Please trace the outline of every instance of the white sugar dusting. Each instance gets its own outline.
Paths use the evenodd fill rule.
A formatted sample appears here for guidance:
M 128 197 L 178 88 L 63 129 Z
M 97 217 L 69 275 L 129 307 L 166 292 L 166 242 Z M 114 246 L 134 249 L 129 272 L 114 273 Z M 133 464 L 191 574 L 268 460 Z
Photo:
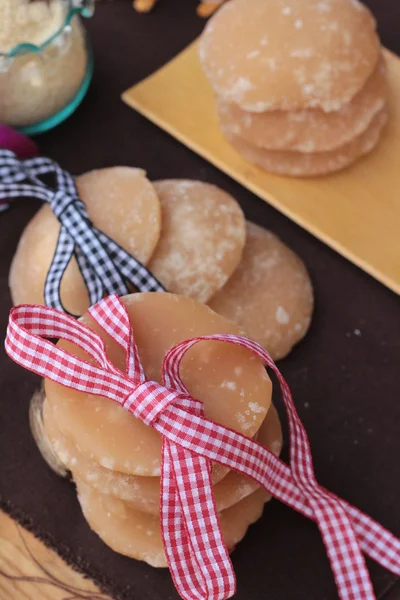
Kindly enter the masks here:
M 317 10 L 321 13 L 327 13 L 331 12 L 331 7 L 329 3 L 325 1 L 326 2 L 322 1 L 317 4 Z
M 307 116 L 306 112 L 302 111 L 296 112 L 293 111 L 288 114 L 288 120 L 292 122 L 303 122 L 306 120 Z
M 239 424 L 242 430 L 242 431 L 246 431 L 252 427 L 252 421 L 249 422 L 243 414 L 238 412 L 235 416 L 237 421 Z
M 281 442 L 277 440 L 275 440 L 271 442 L 270 447 L 271 452 L 276 456 L 279 456 L 280 452 L 281 452 L 282 446 Z
M 362 12 L 364 9 L 363 5 L 358 1 L 360 0 L 350 0 L 354 8 L 360 12 Z
M 99 460 L 99 464 L 105 468 L 110 470 L 114 469 L 115 462 L 114 461 L 111 457 L 103 457 Z
M 244 116 L 244 124 L 246 128 L 250 128 L 251 127 L 253 122 L 253 118 L 250 114 L 246 113 Z
M 249 59 L 252 59 L 260 55 L 260 50 L 255 50 L 247 54 L 247 58 Z
M 311 48 L 301 48 L 293 50 L 290 54 L 290 56 L 294 58 L 309 58 L 313 56 L 313 49 Z
M 276 310 L 275 317 L 276 321 L 280 324 L 285 324 L 289 323 L 290 317 L 289 319 L 289 315 L 283 306 L 278 306 Z
M 343 33 L 343 37 L 344 41 L 347 46 L 350 46 L 352 42 L 352 37 L 351 33 L 347 30 L 344 30 Z
M 303 93 L 306 95 L 312 95 L 315 90 L 315 86 L 312 84 L 305 84 L 303 87 Z
M 253 413 L 260 414 L 264 412 L 264 407 L 259 404 L 255 402 L 250 402 L 249 404 L 249 408 Z
M 294 27 L 297 29 L 302 29 L 303 27 L 303 21 L 301 19 L 297 19 L 294 24 Z
M 237 385 L 235 381 L 232 381 L 224 380 L 220 385 L 221 388 L 229 389 L 231 390 L 235 390 L 237 389 Z
M 291 14 L 292 12 L 292 10 L 290 6 L 286 6 L 281 10 L 282 14 L 287 16 Z
M 308 140 L 308 141 L 301 144 L 298 149 L 302 151 L 303 152 L 311 152 L 315 151 L 315 144 L 312 140 Z
M 232 98 L 236 98 L 238 99 L 242 98 L 243 94 L 248 91 L 253 90 L 254 86 L 248 78 L 243 77 L 239 77 L 232 86 L 228 95 Z

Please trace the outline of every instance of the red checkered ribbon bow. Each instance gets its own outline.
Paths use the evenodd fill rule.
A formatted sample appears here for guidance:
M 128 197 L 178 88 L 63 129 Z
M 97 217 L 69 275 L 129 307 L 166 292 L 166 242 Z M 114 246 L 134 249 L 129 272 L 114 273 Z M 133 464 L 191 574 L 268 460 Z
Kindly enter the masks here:
M 220 530 L 210 477 L 211 461 L 218 462 L 255 480 L 275 497 L 316 522 L 322 535 L 334 574 L 340 598 L 344 600 L 371 600 L 375 596 L 364 560 L 363 552 L 395 574 L 400 575 L 400 540 L 363 513 L 318 485 L 314 474 L 308 438 L 296 411 L 288 386 L 268 354 L 256 343 L 244 338 L 231 335 L 215 335 L 191 339 L 174 346 L 165 356 L 162 367 L 163 385 L 146 380 L 139 358 L 127 312 L 117 296 L 110 296 L 90 309 L 91 316 L 126 352 L 126 372 L 119 371 L 107 357 L 103 340 L 87 327 L 61 312 L 41 306 L 20 306 L 11 310 L 5 350 L 13 360 L 28 369 L 67 387 L 108 398 L 115 401 L 162 435 L 162 484 L 161 523 L 165 550 L 172 576 L 178 591 L 184 600 L 223 600 L 235 594 L 235 576 Z M 179 370 L 182 357 L 192 346 L 203 340 L 223 341 L 247 348 L 273 370 L 279 381 L 289 422 L 291 441 L 290 468 L 257 442 L 205 418 L 202 404 L 191 397 L 181 380 Z M 94 358 L 97 364 L 93 365 L 57 347 L 44 338 L 59 338 L 73 342 Z

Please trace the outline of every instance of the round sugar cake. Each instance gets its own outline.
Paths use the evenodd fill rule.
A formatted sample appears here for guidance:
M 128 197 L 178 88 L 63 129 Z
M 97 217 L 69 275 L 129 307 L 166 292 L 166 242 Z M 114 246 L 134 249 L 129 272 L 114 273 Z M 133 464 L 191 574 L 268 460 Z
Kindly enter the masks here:
M 130 508 L 124 501 L 109 495 L 101 493 L 77 478 L 74 479 L 77 489 L 78 499 L 84 516 L 90 527 L 103 541 L 109 547 L 116 552 L 137 560 L 143 561 L 154 567 L 167 567 L 162 541 L 159 517 Z
M 327 113 L 319 109 L 309 109 L 298 111 L 289 111 L 277 110 L 261 113 L 253 113 L 243 110 L 237 105 L 221 101 L 217 102 L 218 113 L 223 129 L 242 138 L 249 144 L 270 150 L 285 150 L 305 152 L 313 152 L 328 151 L 339 148 L 364 132 L 371 123 L 376 114 L 384 108 L 388 95 L 387 71 L 385 61 L 382 56 L 377 67 L 360 92 L 348 103 L 343 105 L 340 110 Z
M 244 245 L 246 232 L 244 214 L 234 198 L 216 186 L 198 181 L 184 180 L 164 180 L 154 184 L 160 200 L 162 213 L 162 227 L 160 239 L 149 265 L 150 270 L 161 282 L 169 292 L 185 295 L 205 303 L 224 285 L 239 263 Z
M 45 430 L 53 449 L 60 460 L 72 473 L 74 478 L 84 482 L 103 494 L 107 494 L 125 501 L 130 508 L 154 515 L 159 515 L 160 505 L 160 478 L 130 475 L 106 469 L 83 455 L 77 447 L 72 444 L 57 426 L 48 402 L 45 402 L 43 409 L 45 422 Z M 259 486 L 255 481 L 218 464 L 214 464 L 212 474 L 216 503 L 219 511 L 225 510 L 257 490 Z M 279 417 L 275 408 L 272 404 L 258 433 L 258 442 L 279 456 L 282 446 L 282 432 Z
M 247 240 L 242 260 L 237 270 L 222 290 L 208 304 L 214 311 L 235 323 L 246 331 L 247 335 L 264 346 L 274 360 L 280 359 L 287 355 L 295 344 L 303 338 L 309 327 L 313 310 L 313 292 L 310 278 L 301 259 L 272 233 L 253 223 L 248 222 Z
M 45 401 L 43 405 L 43 415 L 46 435 L 56 455 L 61 462 L 75 477 L 104 494 L 108 494 L 125 501 L 133 508 L 152 514 L 159 514 L 160 486 L 160 481 L 159 477 L 131 475 L 105 468 L 83 453 L 66 435 L 61 432 L 49 402 Z M 212 480 L 214 484 L 219 483 L 228 473 L 230 469 L 214 463 L 212 471 Z M 275 450 L 279 448 L 279 436 L 278 425 L 275 419 L 267 431 Z M 266 417 L 272 419 L 269 415 L 272 409 L 272 405 Z M 262 428 L 266 428 L 263 422 Z
M 88 214 L 94 225 L 105 233 L 144 264 L 148 263 L 159 238 L 161 226 L 161 212 L 159 199 L 144 170 L 127 167 L 113 167 L 90 172 L 80 176 L 75 180 L 79 195 L 86 205 Z M 60 229 L 60 223 L 54 215 L 49 205 L 44 205 L 27 225 L 20 239 L 10 270 L 9 283 L 14 304 L 28 303 L 37 304 L 44 304 L 44 286 L 48 270 L 51 264 L 56 246 Z M 67 311 L 76 315 L 82 315 L 89 306 L 89 300 L 85 284 L 74 256 L 64 273 L 61 284 L 61 299 Z
M 116 403 L 107 399 L 77 391 L 46 380 L 45 385 L 47 400 L 52 408 L 59 428 L 85 454 L 105 468 L 129 474 L 151 476 L 160 476 L 161 439 L 159 434 L 129 413 Z M 260 360 L 246 349 L 226 343 L 213 341 L 203 341 L 189 350 L 184 357 L 181 364 L 182 379 L 191 394 L 204 403 L 205 413 L 208 418 L 247 435 L 252 438 L 259 429 L 268 411 L 271 400 L 271 382 Z M 166 352 L 176 344 L 189 338 L 220 333 L 241 334 L 242 330 L 204 305 L 190 298 L 164 293 L 137 293 L 122 298 L 128 312 L 144 371 L 149 380 L 161 382 L 161 365 Z M 121 370 L 125 370 L 125 356 L 122 348 L 101 329 L 87 313 L 82 319 L 84 323 L 97 332 L 105 340 L 108 358 Z M 90 360 L 85 353 L 72 343 L 62 341 L 60 345 L 79 357 Z M 253 405 L 257 407 L 257 411 L 250 410 Z
M 78 498 L 84 515 L 90 527 L 110 548 L 119 553 L 132 558 L 143 561 L 154 567 L 167 567 L 167 562 L 164 554 L 159 517 L 134 510 L 126 505 L 124 501 L 100 493 L 77 479 L 75 482 L 77 486 Z M 264 490 L 258 490 L 235 505 L 227 509 L 220 514 L 220 523 L 225 542 L 228 548 L 233 550 L 236 545 L 243 539 L 249 526 L 261 517 L 265 502 L 270 498 Z
M 326 111 L 337 111 L 358 93 L 376 66 L 380 53 L 380 43 L 376 31 L 376 23 L 370 11 L 358 0 L 233 0 L 224 5 L 209 21 L 200 39 L 199 54 L 203 68 L 216 94 L 224 101 L 237 104 L 243 109 L 254 112 L 263 112 L 269 110 L 296 110 L 319 107 Z
M 387 109 L 383 108 L 374 118 L 366 131 L 343 146 L 334 150 L 314 153 L 304 153 L 292 151 L 275 151 L 258 148 L 247 143 L 244 139 L 225 132 L 226 137 L 239 153 L 250 162 L 255 164 L 263 169 L 272 173 L 297 177 L 303 177 L 320 176 L 339 171 L 351 165 L 360 158 L 373 150 L 378 143 L 383 129 L 387 121 L 388 115 Z

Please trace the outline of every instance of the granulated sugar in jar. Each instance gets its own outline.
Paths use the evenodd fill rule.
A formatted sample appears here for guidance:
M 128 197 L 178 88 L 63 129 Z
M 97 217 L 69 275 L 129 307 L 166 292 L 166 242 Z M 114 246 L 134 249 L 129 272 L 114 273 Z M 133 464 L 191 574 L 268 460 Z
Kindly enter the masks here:
M 85 31 L 79 16 L 91 16 L 93 11 L 92 2 L 82 2 L 82 6 L 75 6 L 71 0 L 0 0 L 0 122 L 10 125 L 30 134 L 46 130 L 56 125 L 72 113 L 85 95 L 90 82 L 92 71 L 92 63 Z

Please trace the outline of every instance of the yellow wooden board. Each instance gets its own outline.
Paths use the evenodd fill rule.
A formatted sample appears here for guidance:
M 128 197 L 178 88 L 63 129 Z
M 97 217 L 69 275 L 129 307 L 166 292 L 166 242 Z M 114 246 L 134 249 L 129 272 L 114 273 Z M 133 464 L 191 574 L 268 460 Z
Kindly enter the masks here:
M 300 225 L 393 290 L 400 294 L 400 59 L 386 50 L 391 85 L 390 120 L 378 148 L 351 168 L 331 176 L 310 179 L 288 178 L 269 174 L 245 161 L 225 140 L 219 130 L 212 91 L 200 67 L 197 52 L 197 43 L 194 43 L 159 71 L 122 94 L 125 102 Z
M 109 596 L 102 594 L 94 584 L 71 568 L 53 551 L 45 546 L 31 534 L 22 528 L 4 513 L 0 511 L 0 600 L 64 600 L 68 599 L 95 600 L 112 600 Z

